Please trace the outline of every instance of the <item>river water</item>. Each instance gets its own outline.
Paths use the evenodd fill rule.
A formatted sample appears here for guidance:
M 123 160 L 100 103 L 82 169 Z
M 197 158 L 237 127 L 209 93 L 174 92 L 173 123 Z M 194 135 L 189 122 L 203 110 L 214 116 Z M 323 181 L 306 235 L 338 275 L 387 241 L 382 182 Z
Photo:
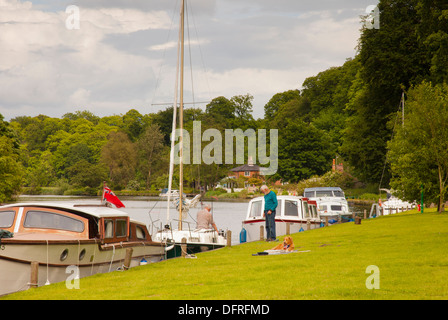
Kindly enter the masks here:
M 125 208 L 118 209 L 125 212 L 127 212 L 132 219 L 143 222 L 147 225 L 150 232 L 152 234 L 169 221 L 173 221 L 173 228 L 177 228 L 177 222 L 172 219 L 179 219 L 179 215 L 173 205 L 170 205 L 169 214 L 169 219 L 167 213 L 167 204 L 165 199 L 150 197 L 119 197 L 125 206 Z M 188 223 L 192 231 L 196 226 L 196 214 L 205 204 L 209 204 L 212 208 L 213 217 L 218 229 L 229 230 L 232 232 L 232 244 L 239 244 L 239 234 L 242 228 L 242 221 L 245 219 L 249 200 L 229 201 L 217 201 L 204 201 L 191 209 L 186 219 L 183 228 L 188 228 Z M 20 196 L 17 202 L 39 202 L 89 204 L 100 204 L 101 200 L 97 197 L 59 196 Z M 350 211 L 360 212 L 364 209 L 371 208 L 356 207 L 349 202 Z

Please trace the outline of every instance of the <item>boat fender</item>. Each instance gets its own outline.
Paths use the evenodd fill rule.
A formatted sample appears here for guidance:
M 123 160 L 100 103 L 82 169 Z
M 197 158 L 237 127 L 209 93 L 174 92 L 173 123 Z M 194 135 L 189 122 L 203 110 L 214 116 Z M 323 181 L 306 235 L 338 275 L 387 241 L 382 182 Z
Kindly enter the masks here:
M 12 232 L 2 229 L 0 229 L 0 247 L 2 251 L 3 249 L 4 251 L 5 247 L 1 242 L 2 238 L 13 238 L 14 234 Z
M 245 243 L 247 240 L 247 232 L 245 228 L 243 226 L 242 229 L 240 233 L 240 243 Z

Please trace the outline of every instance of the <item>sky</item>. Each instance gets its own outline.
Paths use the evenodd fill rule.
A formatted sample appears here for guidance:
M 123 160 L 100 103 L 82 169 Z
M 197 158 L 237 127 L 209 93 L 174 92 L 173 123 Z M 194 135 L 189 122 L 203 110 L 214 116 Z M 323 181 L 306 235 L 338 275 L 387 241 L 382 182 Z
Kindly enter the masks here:
M 66 113 L 87 110 L 100 117 L 127 113 L 132 108 L 143 114 L 154 113 L 173 104 L 175 88 L 180 0 L 40 0 L 36 1 L 0 0 L 0 114 L 8 121 L 19 116 L 36 116 L 40 114 L 60 118 Z M 205 110 L 206 103 L 219 96 L 230 97 L 248 94 L 253 96 L 253 116 L 261 119 L 264 115 L 264 105 L 277 93 L 293 89 L 301 89 L 304 80 L 331 67 L 341 66 L 347 59 L 355 56 L 357 43 L 362 25 L 360 17 L 370 5 L 377 5 L 377 0 L 187 0 L 185 72 L 185 96 L 186 108 L 194 106 Z

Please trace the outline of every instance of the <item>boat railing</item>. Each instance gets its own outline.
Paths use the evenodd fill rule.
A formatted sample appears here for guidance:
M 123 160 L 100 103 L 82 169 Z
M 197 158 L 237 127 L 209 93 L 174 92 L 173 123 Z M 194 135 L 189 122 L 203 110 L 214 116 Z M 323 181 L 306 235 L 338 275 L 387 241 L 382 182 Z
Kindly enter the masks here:
M 186 223 L 188 226 L 188 231 L 190 235 L 190 238 L 192 238 L 191 231 L 190 222 L 188 221 L 181 220 L 177 219 L 173 219 L 173 221 L 177 221 L 183 223 L 181 224 Z M 172 231 L 172 228 L 171 229 Z

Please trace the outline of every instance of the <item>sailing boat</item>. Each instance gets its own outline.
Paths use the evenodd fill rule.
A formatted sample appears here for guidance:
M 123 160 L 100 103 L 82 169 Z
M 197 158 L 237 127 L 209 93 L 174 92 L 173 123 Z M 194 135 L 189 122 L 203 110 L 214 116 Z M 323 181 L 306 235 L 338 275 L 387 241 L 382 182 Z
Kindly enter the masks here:
M 184 73 L 184 36 L 185 14 L 185 0 L 181 0 L 179 37 L 178 46 L 178 55 L 176 79 L 180 82 L 179 125 L 180 125 L 179 136 L 179 190 L 178 194 L 173 193 L 171 189 L 174 163 L 174 144 L 176 128 L 177 98 L 178 91 L 177 80 L 176 80 L 172 130 L 171 143 L 169 185 L 166 193 L 167 201 L 167 221 L 169 221 L 169 207 L 171 198 L 173 195 L 173 201 L 179 213 L 178 228 L 174 230 L 172 224 L 166 224 L 164 229 L 160 230 L 155 234 L 154 239 L 156 241 L 166 242 L 168 246 L 172 246 L 172 249 L 168 251 L 167 256 L 168 258 L 188 255 L 217 248 L 224 247 L 227 243 L 225 238 L 223 232 L 218 233 L 213 228 L 209 229 L 194 229 L 184 219 L 187 215 L 189 210 L 197 205 L 201 195 L 198 195 L 192 199 L 187 199 L 183 192 L 183 121 Z M 188 225 L 187 229 L 183 227 L 184 222 Z M 179 64 L 180 66 L 180 79 L 179 76 Z

